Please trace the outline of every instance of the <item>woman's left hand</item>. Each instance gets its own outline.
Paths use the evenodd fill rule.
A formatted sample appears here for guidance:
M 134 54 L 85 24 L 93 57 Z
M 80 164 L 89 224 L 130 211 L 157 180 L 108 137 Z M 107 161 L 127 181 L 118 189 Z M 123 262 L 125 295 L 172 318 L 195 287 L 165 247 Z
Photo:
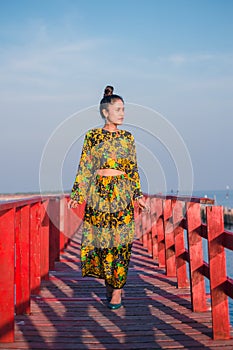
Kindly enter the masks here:
M 67 205 L 69 209 L 70 208 L 74 209 L 78 207 L 78 202 L 75 200 L 74 199 L 70 199 Z

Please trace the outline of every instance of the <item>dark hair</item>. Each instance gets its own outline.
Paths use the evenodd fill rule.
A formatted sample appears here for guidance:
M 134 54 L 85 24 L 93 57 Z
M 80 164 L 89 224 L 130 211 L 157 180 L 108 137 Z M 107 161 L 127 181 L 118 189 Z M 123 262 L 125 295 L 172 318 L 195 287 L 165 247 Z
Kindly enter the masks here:
M 105 87 L 104 94 L 104 95 L 100 102 L 100 107 L 99 107 L 102 118 L 105 118 L 103 111 L 104 109 L 108 109 L 108 105 L 111 104 L 112 104 L 117 100 L 121 100 L 124 104 L 124 101 L 122 97 L 118 95 L 114 94 L 113 95 L 114 87 L 112 86 L 108 85 Z
M 104 97 L 107 96 L 112 95 L 114 90 L 114 87 L 109 85 L 107 86 L 106 87 L 104 91 Z

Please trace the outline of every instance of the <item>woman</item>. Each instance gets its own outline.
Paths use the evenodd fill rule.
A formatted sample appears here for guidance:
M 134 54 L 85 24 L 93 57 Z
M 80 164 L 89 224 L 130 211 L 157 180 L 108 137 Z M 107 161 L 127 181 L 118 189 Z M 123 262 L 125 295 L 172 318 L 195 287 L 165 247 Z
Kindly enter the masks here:
M 134 137 L 130 132 L 118 129 L 118 126 L 122 124 L 124 119 L 124 102 L 122 97 L 113 94 L 113 86 L 107 86 L 100 104 L 100 113 L 105 121 L 104 127 L 90 130 L 86 133 L 78 170 L 69 201 L 69 207 L 75 208 L 86 200 L 81 249 L 81 267 L 83 276 L 90 276 L 105 279 L 106 293 L 109 309 L 117 309 L 121 307 L 121 292 L 126 281 L 131 252 L 132 244 L 134 237 L 134 201 L 138 202 L 140 208 L 148 210 L 147 205 L 144 201 L 140 187 L 140 179 L 138 173 Z

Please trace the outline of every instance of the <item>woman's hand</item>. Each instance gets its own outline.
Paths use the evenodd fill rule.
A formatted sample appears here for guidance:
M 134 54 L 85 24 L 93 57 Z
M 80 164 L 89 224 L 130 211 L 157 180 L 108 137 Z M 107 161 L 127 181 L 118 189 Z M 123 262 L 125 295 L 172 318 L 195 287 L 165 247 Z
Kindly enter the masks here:
M 137 201 L 138 205 L 139 203 L 139 208 L 143 210 L 143 211 L 147 211 L 148 213 L 150 212 L 150 208 L 149 206 L 143 198 L 139 198 Z
M 68 208 L 70 208 L 74 209 L 78 207 L 78 202 L 76 200 L 72 199 L 70 199 L 67 205 L 68 205 Z

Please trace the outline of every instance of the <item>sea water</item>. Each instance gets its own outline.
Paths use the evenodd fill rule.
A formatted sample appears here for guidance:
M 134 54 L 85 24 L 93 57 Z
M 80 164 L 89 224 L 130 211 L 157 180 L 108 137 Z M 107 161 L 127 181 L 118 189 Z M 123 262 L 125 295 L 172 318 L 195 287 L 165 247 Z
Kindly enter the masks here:
M 210 190 L 204 191 L 206 190 L 199 191 L 195 191 L 193 192 L 193 196 L 200 197 L 207 197 L 215 200 L 215 205 L 221 205 L 228 208 L 233 208 L 233 189 L 229 189 L 227 188 L 224 190 Z

